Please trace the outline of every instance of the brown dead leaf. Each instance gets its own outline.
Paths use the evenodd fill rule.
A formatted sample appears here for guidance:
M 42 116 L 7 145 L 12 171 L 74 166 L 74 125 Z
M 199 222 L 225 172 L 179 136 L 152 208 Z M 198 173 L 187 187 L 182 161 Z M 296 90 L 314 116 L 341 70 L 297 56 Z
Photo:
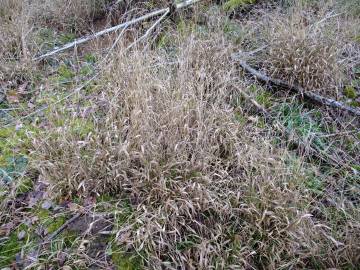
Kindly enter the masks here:
M 11 222 L 4 224 L 0 226 L 0 236 L 8 236 L 15 227 L 16 225 L 15 223 L 11 221 Z
M 83 207 L 75 203 L 69 203 L 68 206 L 70 211 L 75 212 L 83 210 Z
M 18 93 L 23 95 L 26 94 L 26 89 L 28 85 L 28 82 L 25 82 L 21 84 L 18 88 Z

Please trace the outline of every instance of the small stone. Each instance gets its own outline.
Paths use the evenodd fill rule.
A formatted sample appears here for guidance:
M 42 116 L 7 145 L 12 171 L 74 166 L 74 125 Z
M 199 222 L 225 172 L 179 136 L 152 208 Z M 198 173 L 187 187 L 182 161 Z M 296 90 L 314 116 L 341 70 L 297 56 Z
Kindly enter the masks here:
M 26 234 L 26 232 L 24 231 L 20 231 L 17 236 L 18 238 L 18 240 L 23 240 L 25 238 Z
M 52 202 L 47 200 L 42 203 L 42 208 L 46 210 L 50 209 L 52 206 Z

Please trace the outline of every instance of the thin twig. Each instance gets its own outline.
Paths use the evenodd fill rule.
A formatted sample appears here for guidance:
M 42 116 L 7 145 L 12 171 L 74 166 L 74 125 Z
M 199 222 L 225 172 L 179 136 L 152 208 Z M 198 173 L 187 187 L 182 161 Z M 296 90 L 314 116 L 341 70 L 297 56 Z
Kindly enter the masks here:
M 165 9 L 161 9 L 142 16 L 127 22 L 118 25 L 110 28 L 108 28 L 93 34 L 86 37 L 82 37 L 59 48 L 56 48 L 53 50 L 40 56 L 34 58 L 33 60 L 38 61 L 66 50 L 72 48 L 89 41 L 109 33 L 116 31 L 120 29 L 125 28 L 142 21 L 159 15 L 162 14 L 167 11 L 166 7 Z
M 238 61 L 241 67 L 246 71 L 254 76 L 261 81 L 275 85 L 284 88 L 288 89 L 293 92 L 300 94 L 308 99 L 320 104 L 330 107 L 343 110 L 353 114 L 360 117 L 360 111 L 355 108 L 346 105 L 341 102 L 328 98 L 322 96 L 305 90 L 301 87 L 296 85 L 292 85 L 288 83 L 281 80 L 271 78 L 255 69 L 250 66 L 244 61 L 240 59 L 235 55 L 233 59 Z
M 352 134 L 360 132 L 360 129 L 355 129 L 357 130 L 349 130 L 347 131 L 334 133 L 330 134 L 321 135 L 318 137 L 322 138 L 325 138 L 334 137 L 346 135 L 352 135 Z
M 245 52 L 241 51 L 237 53 L 234 53 L 232 56 L 232 58 L 238 58 L 246 56 L 251 56 L 267 48 L 268 46 L 269 45 L 265 45 L 263 46 L 262 46 L 254 50 Z
M 57 101 L 50 104 L 44 106 L 24 116 L 17 119 L 16 120 L 16 121 L 20 121 L 24 120 L 45 110 L 51 106 L 49 105 L 53 106 L 58 104 L 69 98 L 75 94 L 79 92 L 87 86 L 99 76 L 99 73 L 97 73 L 91 77 L 87 80 L 83 84 L 76 88 L 67 95 Z M 109 56 L 111 52 L 115 47 L 127 28 L 127 26 L 122 29 L 122 30 L 117 38 L 105 56 L 100 62 L 99 66 L 105 62 Z M 3 126 L 6 127 L 10 126 L 14 124 L 14 122 L 13 122 Z
M 170 8 L 163 8 L 144 15 L 127 22 L 103 30 L 88 36 L 77 39 L 75 41 L 71 42 L 42 55 L 38 56 L 32 59 L 35 61 L 41 60 L 61 52 L 92 40 L 104 35 L 135 24 L 153 17 L 161 15 L 170 11 Z M 202 0 L 189 0 L 183 2 L 176 5 L 177 9 L 180 9 L 186 7 Z
M 171 12 L 168 10 L 145 32 L 145 34 L 138 39 L 136 40 L 127 47 L 125 51 L 129 50 L 130 49 L 135 45 L 148 37 L 149 35 L 157 25 L 161 23 L 161 21 L 165 19 L 168 15 Z
M 329 14 L 319 21 L 313 24 L 310 28 L 311 29 L 312 27 L 316 27 L 318 26 L 327 20 L 332 18 L 337 17 L 343 14 L 343 12 L 341 13 L 333 14 L 333 12 L 330 12 Z

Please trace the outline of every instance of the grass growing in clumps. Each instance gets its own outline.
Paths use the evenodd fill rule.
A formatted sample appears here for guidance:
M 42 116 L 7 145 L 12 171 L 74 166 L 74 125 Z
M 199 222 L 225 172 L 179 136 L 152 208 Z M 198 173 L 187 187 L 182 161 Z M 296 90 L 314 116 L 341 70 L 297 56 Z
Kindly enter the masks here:
M 178 49 L 172 59 L 177 65 L 168 65 L 162 50 L 122 52 L 121 46 L 104 69 L 104 74 L 99 80 L 100 87 L 92 97 L 86 120 L 82 117 L 78 107 L 61 126 L 54 124 L 70 112 L 62 110 L 52 111 L 47 131 L 34 138 L 34 164 L 41 176 L 51 181 L 55 194 L 79 193 L 85 196 L 95 192 L 99 194 L 117 194 L 129 200 L 134 210 L 134 218 L 123 226 L 117 234 L 117 244 L 142 255 L 147 268 L 157 269 L 162 267 L 195 269 L 204 268 L 267 268 L 276 269 L 287 266 L 299 267 L 342 266 L 349 262 L 354 263 L 356 258 L 346 255 L 341 261 L 328 261 L 332 249 L 337 247 L 333 242 L 331 224 L 323 224 L 324 220 L 312 218 L 312 196 L 318 196 L 320 185 L 315 178 L 306 180 L 306 173 L 300 170 L 289 170 L 286 164 L 287 151 L 273 147 L 269 139 L 255 135 L 236 119 L 235 110 L 230 104 L 229 95 L 240 95 L 230 88 L 236 69 L 225 56 L 234 49 L 218 32 L 198 35 L 192 32 L 173 41 Z M 355 243 L 349 242 L 349 249 L 353 248 Z
M 330 1 L 320 1 L 316 3 L 298 1 L 287 9 L 277 8 L 272 11 L 265 10 L 261 11 L 258 19 L 252 25 L 257 29 L 253 34 L 253 43 L 258 43 L 258 47 L 264 46 L 263 50 L 259 51 L 257 60 L 267 72 L 271 76 L 302 87 L 308 91 L 314 91 L 327 96 L 337 97 L 344 83 L 351 81 L 352 71 L 354 67 L 354 61 L 350 59 L 355 56 L 359 49 L 353 41 L 357 28 L 357 19 L 342 17 L 341 13 L 336 14 L 330 10 L 333 6 Z
M 114 1 L 73 0 L 39 1 L 4 0 L 0 15 L 4 29 L 1 68 L 7 69 L 0 79 L 0 91 L 4 92 L 5 99 L 0 107 L 0 120 L 6 124 L 0 131 L 0 225 L 0 267 L 58 269 L 354 269 L 360 264 L 359 161 L 357 155 L 359 148 L 358 119 L 309 102 L 285 89 L 279 89 L 263 83 L 244 71 L 232 57 L 234 53 L 257 69 L 273 77 L 348 103 L 358 102 L 357 69 L 359 65 L 356 16 L 339 8 L 340 1 L 204 1 L 183 10 L 176 16 L 164 17 L 147 37 L 143 35 L 159 17 L 154 17 L 121 31 L 35 63 L 31 59 L 39 52 L 65 43 L 89 31 L 98 14 L 105 28 L 111 15 L 105 7 L 118 7 Z M 167 3 L 160 1 L 127 1 L 125 9 L 117 9 L 119 20 L 137 17 Z M 4 15 L 12 7 L 11 19 Z M 10 34 L 14 28 L 14 39 Z
M 337 57 L 339 52 L 335 45 L 335 41 L 330 39 L 336 37 L 336 33 L 327 33 L 319 28 L 324 26 L 316 25 L 316 19 L 308 18 L 307 14 L 300 13 L 300 11 L 296 11 L 288 17 L 282 19 L 277 17 L 268 23 L 271 25 L 270 31 L 266 37 L 268 38 L 270 45 L 267 55 L 267 62 L 273 76 L 284 79 L 289 82 L 298 84 L 304 87 L 308 90 L 318 90 L 325 91 L 329 88 L 335 87 L 341 68 L 337 62 Z M 329 31 L 331 26 L 327 26 Z

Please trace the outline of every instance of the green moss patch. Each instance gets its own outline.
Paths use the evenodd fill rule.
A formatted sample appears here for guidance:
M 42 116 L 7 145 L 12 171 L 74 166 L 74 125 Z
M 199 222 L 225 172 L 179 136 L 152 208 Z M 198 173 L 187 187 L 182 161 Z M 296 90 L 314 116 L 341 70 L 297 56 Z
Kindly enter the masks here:
M 25 125 L 19 129 L 12 127 L 4 128 L 0 129 L 0 179 L 8 183 L 19 177 L 23 177 L 25 173 L 28 163 L 28 151 L 31 145 L 31 140 L 27 133 L 37 133 L 38 129 L 30 125 Z
M 357 94 L 355 88 L 352 86 L 346 86 L 344 90 L 344 94 L 347 98 L 354 99 L 356 98 Z
M 255 0 L 229 0 L 224 3 L 223 8 L 225 11 L 229 11 L 230 12 L 240 8 L 243 8 L 251 4 L 253 4 L 257 1 Z
M 61 83 L 66 83 L 70 81 L 75 77 L 75 73 L 67 66 L 63 64 L 58 68 L 58 75 L 57 80 Z
M 125 252 L 121 250 L 113 250 L 112 247 L 107 251 L 108 253 L 111 257 L 113 263 L 118 270 L 134 270 L 143 269 L 143 262 L 140 256 L 134 253 Z
M 60 216 L 54 216 L 54 215 L 51 211 L 46 209 L 39 208 L 35 210 L 35 214 L 38 218 L 41 223 L 41 224 L 47 231 L 50 234 L 54 232 L 62 226 L 66 221 L 66 217 L 62 215 Z
M 9 267 L 16 258 L 16 254 L 20 252 L 23 243 L 22 242 L 18 240 L 17 234 L 14 232 L 6 239 L 1 241 L 0 244 L 0 267 L 2 268 Z
M 282 104 L 276 109 L 280 112 L 279 119 L 283 126 L 291 133 L 296 133 L 303 142 L 308 141 L 311 137 L 312 143 L 321 149 L 326 149 L 326 141 L 317 135 L 323 134 L 322 128 L 319 123 L 313 120 L 312 113 L 303 110 L 303 105 L 295 104 Z
M 18 228 L 11 233 L 8 237 L 2 237 L 0 241 L 0 269 L 2 269 L 10 266 L 16 259 L 16 255 L 23 249 L 27 249 L 31 247 L 30 236 L 30 231 L 28 227 L 24 224 L 21 224 Z M 20 232 L 24 233 L 25 231 L 25 235 L 20 241 L 18 236 Z

